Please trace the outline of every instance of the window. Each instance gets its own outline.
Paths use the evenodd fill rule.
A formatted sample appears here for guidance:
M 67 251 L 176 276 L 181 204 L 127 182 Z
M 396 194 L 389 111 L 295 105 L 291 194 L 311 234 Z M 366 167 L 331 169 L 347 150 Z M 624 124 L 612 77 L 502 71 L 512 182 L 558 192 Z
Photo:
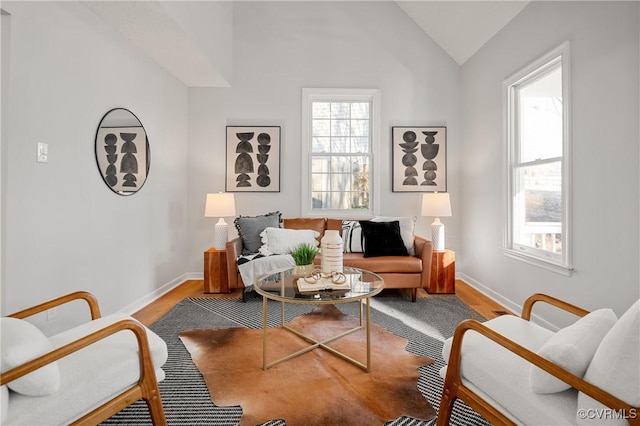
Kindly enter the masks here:
M 571 273 L 569 232 L 570 208 L 569 130 L 569 100 L 568 93 L 569 59 L 569 47 L 566 43 L 505 81 L 507 124 L 506 134 L 507 140 L 508 178 L 506 254 L 567 275 Z
M 306 215 L 327 215 L 335 214 L 354 216 L 371 214 L 373 210 L 373 175 L 374 169 L 373 158 L 378 95 L 378 90 L 340 89 L 303 89 L 303 119 L 302 180 L 302 212 Z

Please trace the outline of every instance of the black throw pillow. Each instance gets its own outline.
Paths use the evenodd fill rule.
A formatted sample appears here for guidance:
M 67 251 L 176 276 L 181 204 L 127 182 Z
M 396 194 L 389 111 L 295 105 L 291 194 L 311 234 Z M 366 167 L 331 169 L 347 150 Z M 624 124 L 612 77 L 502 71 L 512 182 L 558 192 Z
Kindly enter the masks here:
M 391 256 L 407 256 L 408 253 L 401 236 L 400 230 L 399 221 L 383 222 L 360 221 L 364 242 L 364 257 Z

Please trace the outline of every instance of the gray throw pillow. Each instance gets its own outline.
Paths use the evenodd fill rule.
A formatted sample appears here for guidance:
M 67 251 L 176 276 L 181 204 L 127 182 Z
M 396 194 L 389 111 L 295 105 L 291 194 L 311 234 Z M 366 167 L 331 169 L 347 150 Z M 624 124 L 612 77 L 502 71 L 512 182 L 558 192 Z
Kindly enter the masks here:
M 240 216 L 235 219 L 234 223 L 237 229 L 243 244 L 242 254 L 245 255 L 257 253 L 262 245 L 260 234 L 268 227 L 272 227 L 279 228 L 281 221 L 281 213 L 278 211 L 263 215 L 250 217 L 248 216 Z

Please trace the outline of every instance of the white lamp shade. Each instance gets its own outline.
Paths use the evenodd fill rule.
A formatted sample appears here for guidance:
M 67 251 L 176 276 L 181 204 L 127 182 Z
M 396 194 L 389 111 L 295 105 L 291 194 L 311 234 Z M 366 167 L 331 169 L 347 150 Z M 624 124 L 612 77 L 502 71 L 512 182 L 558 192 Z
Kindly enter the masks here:
M 221 193 L 215 193 L 207 194 L 206 198 L 205 213 L 205 217 L 229 217 L 237 215 L 236 214 L 234 194 L 230 193 Z
M 234 194 L 230 193 L 221 193 L 207 194 L 205 208 L 205 217 L 218 217 L 220 218 L 218 222 L 215 226 L 214 237 L 214 248 L 218 250 L 224 250 L 228 239 L 228 225 L 223 218 L 236 215 Z
M 453 215 L 452 214 L 449 193 L 428 193 L 423 195 L 421 216 L 439 217 L 445 217 Z

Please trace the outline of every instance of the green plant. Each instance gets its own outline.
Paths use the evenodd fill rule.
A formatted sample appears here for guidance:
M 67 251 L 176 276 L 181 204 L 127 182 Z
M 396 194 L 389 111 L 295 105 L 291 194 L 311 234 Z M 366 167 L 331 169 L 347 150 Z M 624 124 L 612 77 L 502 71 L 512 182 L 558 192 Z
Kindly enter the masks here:
M 315 257 L 319 250 L 318 248 L 306 244 L 298 246 L 293 250 L 291 254 L 293 258 L 296 265 L 307 265 L 312 264 Z

